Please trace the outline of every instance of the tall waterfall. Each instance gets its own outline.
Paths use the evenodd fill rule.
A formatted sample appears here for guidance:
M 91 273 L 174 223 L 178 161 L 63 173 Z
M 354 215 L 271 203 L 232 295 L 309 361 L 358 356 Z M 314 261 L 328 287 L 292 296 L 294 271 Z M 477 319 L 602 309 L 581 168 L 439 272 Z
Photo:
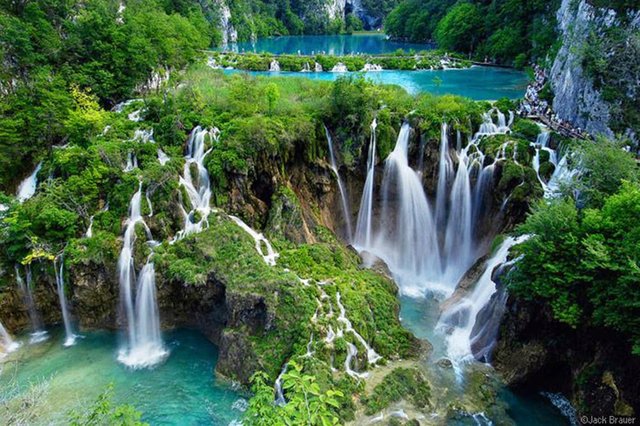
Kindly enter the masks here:
M 22 181 L 18 188 L 17 197 L 20 203 L 24 202 L 30 198 L 35 194 L 37 185 L 37 176 L 42 166 L 42 161 L 36 167 L 32 173 L 26 179 Z
M 1 322 L 0 323 L 0 355 L 5 355 L 18 349 L 20 345 L 19 343 L 14 341 Z
M 423 188 L 419 173 L 410 166 L 408 160 L 409 124 L 402 125 L 395 148 L 386 160 L 381 188 L 381 208 L 374 210 L 374 195 L 375 152 L 370 150 L 376 147 L 371 143 L 367 168 L 367 177 L 361 201 L 354 241 L 354 246 L 360 251 L 370 252 L 385 261 L 396 278 L 403 293 L 416 296 L 429 292 L 436 292 L 448 296 L 453 292 L 458 282 L 481 253 L 483 239 L 477 230 L 491 201 L 490 192 L 493 182 L 493 175 L 497 162 L 505 159 L 506 143 L 499 151 L 493 163 L 485 165 L 485 155 L 479 150 L 479 142 L 485 135 L 502 134 L 509 131 L 505 115 L 496 110 L 498 123 L 493 122 L 491 113 L 484 114 L 482 126 L 465 147 L 462 146 L 462 136 L 459 132 L 454 149 L 449 144 L 449 128 L 446 122 L 442 124 L 435 204 L 433 210 Z M 375 210 L 377 215 L 375 226 L 373 214 Z
M 338 169 L 335 156 L 332 138 L 328 129 L 325 125 L 325 132 L 328 143 L 330 158 L 331 168 L 336 177 L 341 198 L 341 202 L 343 214 L 345 220 L 347 240 L 350 242 L 353 237 L 353 233 L 351 221 L 351 214 L 348 202 L 348 199 L 345 188 Z
M 192 132 L 188 141 L 183 174 L 180 178 L 180 184 L 185 188 L 189 198 L 191 209 L 188 213 L 185 207 L 181 205 L 181 209 L 184 217 L 184 226 L 183 230 L 179 231 L 173 242 L 183 238 L 190 234 L 199 232 L 208 226 L 208 217 L 211 211 L 210 203 L 211 195 L 210 182 L 208 172 L 204 164 L 205 157 L 211 152 L 212 148 L 206 149 L 206 136 L 208 135 L 211 141 L 217 141 L 219 132 L 217 128 L 210 130 L 203 129 L 198 125 Z M 197 168 L 197 176 L 195 182 L 192 176 L 192 167 Z
M 15 266 L 15 271 L 17 283 L 23 296 L 24 302 L 27 307 L 32 330 L 30 341 L 30 343 L 37 343 L 46 340 L 48 337 L 47 331 L 44 330 L 42 320 L 39 312 L 37 309 L 31 288 L 32 278 L 31 270 L 29 266 L 25 266 L 26 276 L 26 281 L 21 277 L 18 265 Z
M 446 338 L 447 352 L 450 359 L 457 362 L 469 360 L 473 358 L 471 347 L 472 343 L 472 332 L 479 312 L 489 301 L 491 297 L 496 291 L 496 285 L 492 278 L 494 269 L 506 261 L 510 248 L 524 241 L 528 236 L 524 236 L 517 238 L 507 237 L 492 257 L 487 262 L 483 273 L 475 285 L 472 292 L 462 298 L 443 313 L 439 322 L 439 327 L 444 329 L 451 328 Z
M 136 289 L 136 274 L 133 255 L 136 237 L 135 230 L 137 225 L 142 225 L 145 229 L 149 240 L 151 240 L 151 234 L 141 214 L 142 186 L 141 181 L 138 190 L 133 196 L 130 203 L 129 217 L 127 221 L 123 239 L 123 245 L 118 262 L 118 266 L 120 290 L 120 303 L 122 312 L 125 316 L 127 327 L 127 342 L 119 351 L 118 360 L 124 364 L 133 368 L 141 368 L 153 366 L 164 359 L 168 354 L 161 339 L 159 317 L 155 289 L 155 273 L 153 264 L 149 260 L 143 268 L 138 278 Z M 136 298 L 134 306 L 134 290 Z
M 65 336 L 64 346 L 71 346 L 75 344 L 76 336 L 73 332 L 71 324 L 71 319 L 66 300 L 64 280 L 64 261 L 63 254 L 62 254 L 54 260 L 54 268 L 57 287 L 65 330 Z M 59 261 L 59 268 L 57 264 Z
M 454 168 L 449 151 L 448 134 L 448 127 L 446 123 L 443 123 L 441 130 L 441 138 L 439 158 L 438 177 L 436 199 L 436 218 L 438 226 L 440 227 L 444 226 L 446 222 L 447 204 L 447 184 L 454 172 Z
M 354 243 L 356 247 L 369 248 L 372 241 L 372 233 L 373 197 L 375 173 L 376 156 L 376 134 L 377 122 L 375 118 L 371 125 L 371 133 L 368 154 L 366 179 L 361 200 L 357 223 L 356 232 L 354 238 Z
M 408 161 L 408 143 L 410 132 L 409 123 L 404 123 L 401 128 L 395 148 L 385 161 L 385 165 L 381 190 L 382 198 L 382 216 L 380 220 L 379 230 L 374 237 L 372 228 L 373 170 L 375 166 L 371 160 L 359 215 L 357 237 L 354 245 L 361 251 L 365 250 L 374 254 L 385 261 L 403 287 L 403 291 L 410 293 L 439 274 L 441 269 L 440 258 L 436 229 L 429 204 L 423 189 L 419 174 L 410 167 Z

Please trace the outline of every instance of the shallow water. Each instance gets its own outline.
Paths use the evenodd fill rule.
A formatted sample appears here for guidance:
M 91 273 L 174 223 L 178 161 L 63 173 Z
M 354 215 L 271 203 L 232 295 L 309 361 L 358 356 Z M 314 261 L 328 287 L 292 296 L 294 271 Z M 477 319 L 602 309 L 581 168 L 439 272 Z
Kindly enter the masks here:
M 153 425 L 226 425 L 243 415 L 240 410 L 242 395 L 216 380 L 214 370 L 218 355 L 217 348 L 196 331 L 182 330 L 164 333 L 163 337 L 170 352 L 168 359 L 162 364 L 152 369 L 132 371 L 116 361 L 118 339 L 116 333 L 104 331 L 85 333 L 75 346 L 68 348 L 62 347 L 63 330 L 54 330 L 50 339 L 39 344 L 29 345 L 25 342 L 20 350 L 9 357 L 0 367 L 0 402 L 14 394 L 7 389 L 13 389 L 15 384 L 18 392 L 24 392 L 30 383 L 48 381 L 49 385 L 43 404 L 39 405 L 38 424 L 64 424 L 68 411 L 74 407 L 88 407 L 111 382 L 114 386 L 114 403 L 130 403 L 143 413 L 143 420 Z
M 391 53 L 401 49 L 407 52 L 412 49 L 416 51 L 428 50 L 434 47 L 427 44 L 407 43 L 388 40 L 384 34 L 357 34 L 355 35 L 323 35 L 289 36 L 262 38 L 255 41 L 242 42 L 229 46 L 228 49 L 240 52 L 268 52 L 276 54 L 301 54 L 308 55 L 322 53 L 334 55 L 365 54 L 378 54 Z
M 464 96 L 476 100 L 494 100 L 505 98 L 515 99 L 523 96 L 526 90 L 527 78 L 525 74 L 514 70 L 492 67 L 475 66 L 467 69 L 408 71 L 391 70 L 363 73 L 307 72 L 248 72 L 253 75 L 293 77 L 324 81 L 333 81 L 342 76 L 359 74 L 376 83 L 397 85 L 402 87 L 410 93 L 415 94 L 426 92 L 440 95 L 449 94 Z M 236 70 L 225 70 L 229 73 L 245 72 Z
M 533 393 L 514 392 L 506 388 L 499 389 L 498 396 L 501 404 L 505 406 L 506 415 L 518 426 L 535 426 L 539 425 L 552 426 L 569 425 L 569 420 L 541 394 Z M 437 301 L 432 298 L 412 298 L 404 296 L 401 299 L 401 311 L 400 315 L 402 324 L 419 338 L 426 339 L 434 346 L 428 362 L 432 363 L 446 356 L 446 349 L 443 336 L 435 330 L 439 314 Z M 447 370 L 437 369 L 438 375 L 431 378 L 435 386 L 441 390 L 450 389 L 455 393 L 465 390 L 464 375 L 462 381 L 457 380 L 452 369 Z M 452 421 L 451 424 L 461 425 L 468 424 L 479 424 L 470 418 Z M 495 424 L 502 424 L 505 419 L 493 419 L 489 417 Z M 433 365 L 432 371 L 437 368 Z

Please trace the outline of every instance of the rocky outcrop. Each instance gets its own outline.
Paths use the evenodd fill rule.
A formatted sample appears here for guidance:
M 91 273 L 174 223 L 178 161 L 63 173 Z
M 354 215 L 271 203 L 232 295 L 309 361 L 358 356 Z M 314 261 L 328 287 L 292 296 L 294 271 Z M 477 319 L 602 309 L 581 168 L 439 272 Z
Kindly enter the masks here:
M 222 46 L 225 47 L 229 44 L 237 43 L 238 39 L 238 35 L 237 31 L 233 25 L 231 19 L 232 18 L 230 9 L 225 0 L 217 0 L 217 4 L 219 11 L 219 22 L 220 30 L 222 38 Z
M 629 18 L 623 23 L 615 10 L 593 7 L 588 1 L 563 0 L 562 5 L 557 14 L 560 36 L 563 42 L 551 69 L 550 79 L 555 96 L 553 106 L 558 118 L 570 122 L 573 126 L 594 134 L 614 135 L 613 124 L 613 109 L 620 108 L 619 101 L 606 98 L 602 89 L 597 87 L 593 78 L 584 67 L 585 57 L 585 44 L 593 34 L 602 39 L 607 39 L 606 31 L 610 28 L 624 27 L 640 29 L 640 14 L 629 13 Z M 634 88 L 638 86 L 638 76 L 630 74 L 626 83 L 628 94 L 633 96 Z M 602 56 L 611 56 L 615 52 L 602 52 Z M 630 129 L 626 129 L 629 136 L 634 132 Z M 624 70 L 624 65 L 620 64 Z
M 509 296 L 493 359 L 494 366 L 503 377 L 508 385 L 544 391 L 560 392 L 567 396 L 581 415 L 629 415 L 640 413 L 640 383 L 636 380 L 640 375 L 640 357 L 632 355 L 629 343 L 623 338 L 610 331 L 585 326 L 575 330 L 554 320 L 549 307 L 539 302 L 525 301 Z

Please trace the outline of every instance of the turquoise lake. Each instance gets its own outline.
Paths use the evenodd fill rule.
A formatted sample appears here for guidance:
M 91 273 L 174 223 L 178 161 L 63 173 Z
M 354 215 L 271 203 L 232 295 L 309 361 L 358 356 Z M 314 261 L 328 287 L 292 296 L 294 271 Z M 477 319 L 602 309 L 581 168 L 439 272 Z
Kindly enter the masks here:
M 503 98 L 517 99 L 524 95 L 528 80 L 524 73 L 508 69 L 476 66 L 468 69 L 450 70 L 402 71 L 392 70 L 362 73 L 306 72 L 249 72 L 253 75 L 279 76 L 327 81 L 333 81 L 340 77 L 357 74 L 362 75 L 374 82 L 382 84 L 391 84 L 400 86 L 412 94 L 417 94 L 425 92 L 441 95 L 452 94 L 468 97 L 475 100 L 495 100 Z M 236 70 L 226 70 L 227 73 L 244 72 Z
M 131 404 L 143 413 L 143 420 L 153 425 L 228 425 L 241 417 L 246 401 L 243 396 L 224 383 L 219 383 L 214 374 L 214 370 L 218 356 L 217 348 L 201 334 L 192 330 L 180 330 L 163 333 L 163 337 L 170 354 L 165 362 L 152 369 L 131 370 L 116 361 L 118 338 L 116 333 L 104 331 L 84 333 L 83 338 L 78 339 L 76 345 L 68 348 L 63 347 L 63 330 L 53 329 L 47 341 L 32 345 L 25 344 L 0 365 L 0 406 L 7 400 L 26 391 L 31 383 L 48 383 L 42 402 L 35 408 L 40 417 L 28 424 L 66 424 L 67 412 L 74 408 L 90 406 L 98 395 L 104 391 L 111 382 L 114 386 L 114 404 Z
M 289 36 L 262 38 L 252 42 L 240 42 L 230 46 L 228 50 L 243 52 L 253 52 L 257 53 L 266 52 L 277 54 L 298 54 L 309 55 L 322 53 L 334 55 L 367 54 L 378 54 L 391 53 L 401 49 L 407 52 L 411 49 L 417 51 L 432 49 L 432 46 L 425 44 L 407 43 L 388 40 L 385 34 L 359 34 L 354 35 L 327 35 Z
M 523 97 L 528 83 L 527 75 L 523 72 L 511 69 L 493 67 L 476 66 L 466 69 L 408 71 L 394 70 L 386 70 L 377 72 L 359 73 L 375 83 L 399 85 L 412 94 L 427 92 L 440 95 L 453 94 L 468 97 L 475 100 L 496 100 L 502 98 L 514 99 Z M 259 39 L 254 42 L 243 42 L 232 46 L 230 50 L 245 52 L 312 55 L 324 52 L 333 55 L 378 54 L 392 53 L 399 49 L 409 52 L 432 49 L 431 45 L 399 42 L 388 40 L 384 34 L 364 34 L 360 35 L 289 36 Z M 343 76 L 357 73 L 311 72 L 249 72 L 253 75 L 258 75 L 294 77 L 325 81 L 332 81 Z M 243 71 L 226 70 L 230 73 Z

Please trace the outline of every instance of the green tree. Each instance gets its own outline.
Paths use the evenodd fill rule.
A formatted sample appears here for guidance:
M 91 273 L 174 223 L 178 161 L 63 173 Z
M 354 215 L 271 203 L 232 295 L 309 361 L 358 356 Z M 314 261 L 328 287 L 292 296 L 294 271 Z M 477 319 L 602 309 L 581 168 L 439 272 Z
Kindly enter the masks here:
M 438 23 L 435 33 L 435 38 L 439 46 L 444 49 L 463 52 L 472 52 L 477 45 L 481 36 L 482 28 L 482 17 L 479 7 L 471 3 L 459 3 L 449 11 L 445 17 Z

